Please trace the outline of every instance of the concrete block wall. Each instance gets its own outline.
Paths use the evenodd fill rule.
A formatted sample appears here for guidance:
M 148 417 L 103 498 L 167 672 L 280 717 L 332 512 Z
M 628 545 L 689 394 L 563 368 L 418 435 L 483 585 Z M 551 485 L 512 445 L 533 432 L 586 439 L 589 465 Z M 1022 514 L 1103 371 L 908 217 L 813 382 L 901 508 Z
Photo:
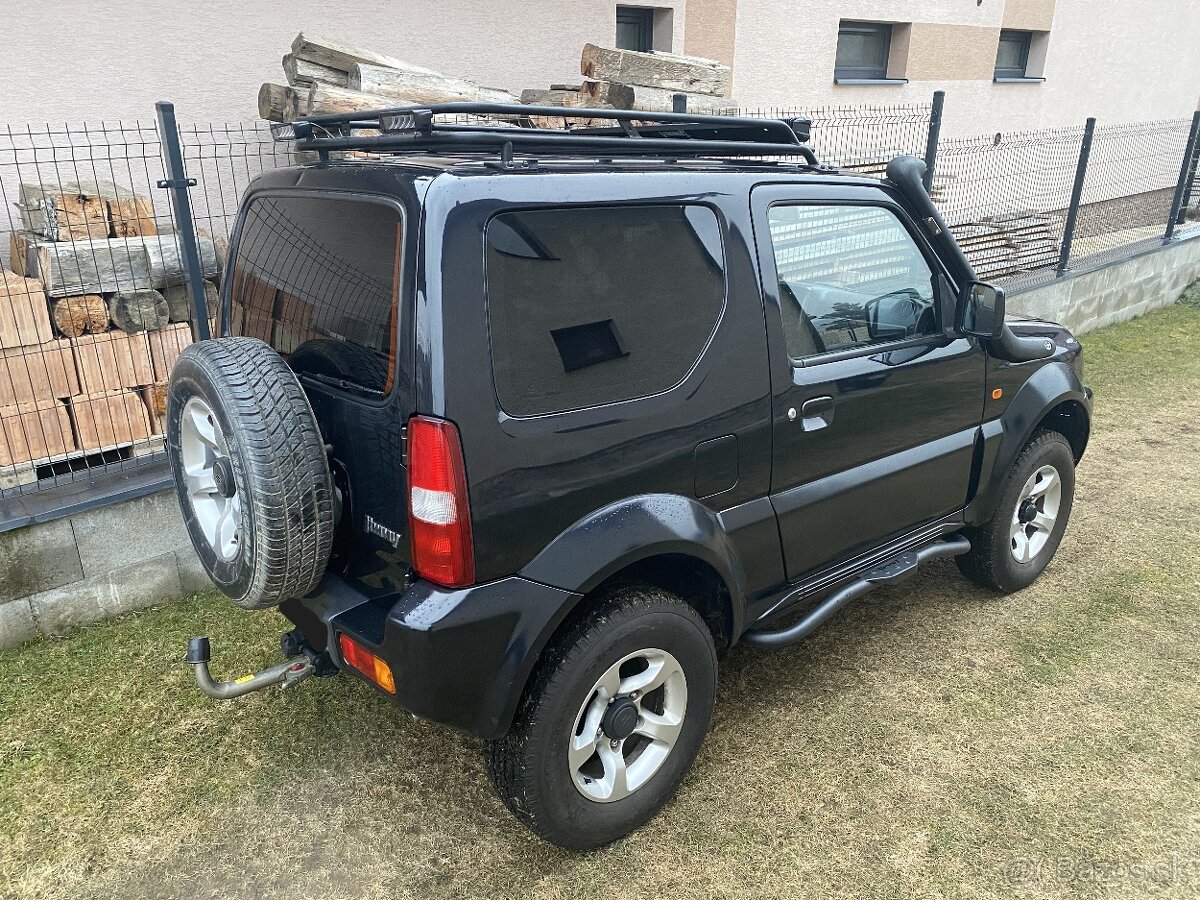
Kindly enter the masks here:
M 40 524 L 0 533 L 0 650 L 43 635 L 58 635 L 74 627 L 213 588 L 190 545 L 173 491 L 166 491 Z
M 1079 334 L 1131 319 L 1174 302 L 1188 285 L 1200 278 L 1200 235 L 1155 249 L 1135 257 L 1092 270 L 1066 276 L 1045 285 L 1008 295 L 1006 304 L 1008 312 L 1059 322 Z
M 57 635 L 73 627 L 212 588 L 190 544 L 172 491 L 166 491 L 46 523 L 0 533 L 0 650 L 44 635 Z M 1200 277 L 1200 237 L 1173 244 L 1112 265 L 1058 279 L 1046 285 L 1009 296 L 1009 311 L 1062 322 L 1078 334 L 1135 317 L 1175 301 L 1186 286 Z

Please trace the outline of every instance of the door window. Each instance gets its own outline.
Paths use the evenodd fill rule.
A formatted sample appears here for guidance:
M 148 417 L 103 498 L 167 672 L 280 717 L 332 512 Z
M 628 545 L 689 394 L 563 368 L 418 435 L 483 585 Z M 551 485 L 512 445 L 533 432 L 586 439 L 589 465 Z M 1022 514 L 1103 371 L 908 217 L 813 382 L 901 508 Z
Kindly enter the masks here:
M 530 416 L 588 407 L 648 396 L 679 384 L 699 358 L 714 331 L 725 302 L 724 256 L 718 219 L 712 209 L 696 205 L 537 209 L 502 213 L 491 219 L 486 232 L 487 295 L 495 386 L 501 407 L 512 416 Z
M 233 333 L 263 339 L 284 356 L 295 369 L 333 377 L 378 394 L 389 391 L 394 374 L 392 338 L 398 305 L 398 278 L 402 231 L 400 212 L 386 204 L 314 194 L 310 196 L 262 196 L 252 202 L 245 214 L 232 271 Z
M 769 228 L 774 252 L 787 353 L 793 360 L 936 333 L 935 292 L 936 277 L 913 239 L 895 215 L 886 209 L 864 205 L 774 205 L 769 211 Z

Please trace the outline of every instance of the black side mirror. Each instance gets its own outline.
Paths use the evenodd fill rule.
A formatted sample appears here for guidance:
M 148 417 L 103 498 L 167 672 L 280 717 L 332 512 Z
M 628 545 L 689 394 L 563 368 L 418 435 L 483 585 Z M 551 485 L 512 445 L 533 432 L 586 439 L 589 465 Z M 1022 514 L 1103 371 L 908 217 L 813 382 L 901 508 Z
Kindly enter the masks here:
M 994 339 L 999 337 L 1005 326 L 1005 299 L 1002 291 L 990 285 L 979 282 L 972 282 L 967 285 L 959 311 L 958 329 L 962 334 L 983 338 Z

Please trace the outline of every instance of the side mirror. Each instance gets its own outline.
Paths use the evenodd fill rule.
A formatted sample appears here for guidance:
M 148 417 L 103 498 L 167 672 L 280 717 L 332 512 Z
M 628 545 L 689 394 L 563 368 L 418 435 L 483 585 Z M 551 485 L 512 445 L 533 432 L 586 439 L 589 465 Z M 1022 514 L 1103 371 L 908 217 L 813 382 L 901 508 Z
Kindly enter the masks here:
M 967 285 L 959 311 L 958 329 L 962 334 L 989 339 L 998 338 L 1005 327 L 1005 299 L 1002 291 L 990 285 L 979 282 L 972 282 Z

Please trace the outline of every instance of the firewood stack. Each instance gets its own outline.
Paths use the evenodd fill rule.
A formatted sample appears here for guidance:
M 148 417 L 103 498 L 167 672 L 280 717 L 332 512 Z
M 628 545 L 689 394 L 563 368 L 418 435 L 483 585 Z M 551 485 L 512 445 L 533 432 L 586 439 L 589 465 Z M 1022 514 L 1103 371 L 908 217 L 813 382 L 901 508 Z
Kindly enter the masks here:
M 283 56 L 282 67 L 287 84 L 265 82 L 258 93 L 259 117 L 272 122 L 289 122 L 302 116 L 421 104 L 465 101 L 517 103 L 517 97 L 501 89 L 482 87 L 465 79 L 450 76 L 369 50 L 352 47 L 329 40 L 300 33 L 292 43 L 291 52 Z
M 737 102 L 728 96 L 731 85 L 731 69 L 715 60 L 657 52 L 640 52 L 602 47 L 589 43 L 584 46 L 581 57 L 581 82 L 576 85 L 552 84 L 549 90 L 527 90 L 522 92 L 521 101 L 526 104 L 580 108 L 610 108 L 660 113 L 673 111 L 676 94 L 683 94 L 687 112 L 718 114 L 729 112 L 737 107 Z
M 11 271 L 0 270 L 0 489 L 36 481 L 39 469 L 115 448 L 144 448 L 162 433 L 162 420 L 150 408 L 180 351 L 191 341 L 190 308 L 177 238 L 159 225 L 150 199 L 109 181 L 94 180 L 51 184 L 20 184 L 18 204 L 22 229 L 10 234 Z M 202 235 L 199 241 L 206 278 L 217 278 L 220 268 L 213 239 Z M 216 285 L 210 285 L 205 292 L 211 304 Z
M 517 96 L 497 88 L 483 87 L 466 79 L 448 75 L 370 50 L 300 33 L 281 62 L 286 84 L 271 81 L 261 85 L 258 97 L 259 116 L 267 121 L 285 123 L 304 116 L 413 105 L 464 101 L 518 103 Z M 528 89 L 520 95 L 521 104 L 575 108 L 610 108 L 668 112 L 673 109 L 675 94 L 684 94 L 688 112 L 715 113 L 736 109 L 737 102 L 728 97 L 731 84 L 731 68 L 713 60 L 658 52 L 644 53 L 603 47 L 588 43 L 581 53 L 581 81 L 571 84 L 551 84 L 548 90 Z M 562 119 L 537 117 L 534 124 L 561 127 Z

